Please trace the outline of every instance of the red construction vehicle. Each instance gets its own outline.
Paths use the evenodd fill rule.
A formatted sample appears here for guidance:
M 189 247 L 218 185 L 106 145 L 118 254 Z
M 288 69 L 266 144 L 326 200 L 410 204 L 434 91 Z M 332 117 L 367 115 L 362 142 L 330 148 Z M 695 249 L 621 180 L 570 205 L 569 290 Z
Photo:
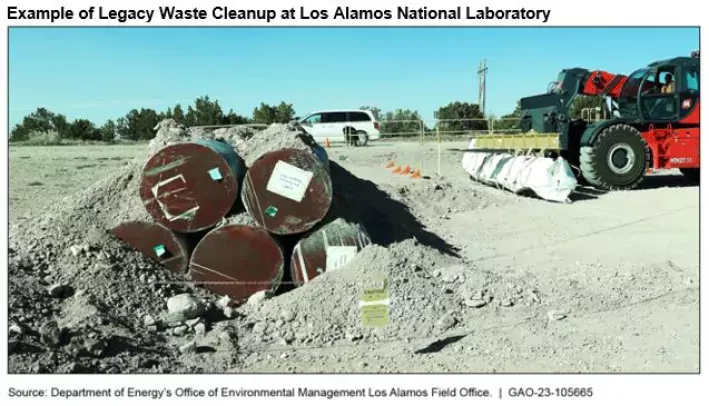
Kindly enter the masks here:
M 699 51 L 688 57 L 679 57 L 655 62 L 626 76 L 598 70 L 594 71 L 578 68 L 563 70 L 547 93 L 521 99 L 520 104 L 522 116 L 520 124 L 524 137 L 534 138 L 534 142 L 523 140 L 516 143 L 502 142 L 503 136 L 491 137 L 479 144 L 481 149 L 492 150 L 508 149 L 520 145 L 549 157 L 561 156 L 579 171 L 579 175 L 592 186 L 606 190 L 623 190 L 635 188 L 651 170 L 678 168 L 686 177 L 699 180 L 700 148 L 700 88 Z M 572 100 L 578 95 L 605 96 L 609 103 L 604 106 L 607 119 L 596 121 L 569 118 L 569 110 Z

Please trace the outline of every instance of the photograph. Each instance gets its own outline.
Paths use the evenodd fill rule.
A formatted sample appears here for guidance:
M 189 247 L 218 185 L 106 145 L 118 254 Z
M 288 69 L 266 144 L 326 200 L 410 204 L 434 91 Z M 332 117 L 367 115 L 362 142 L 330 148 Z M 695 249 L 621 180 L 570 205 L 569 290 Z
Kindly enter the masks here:
M 700 374 L 700 30 L 699 26 L 479 27 L 158 26 L 149 26 L 11 26 L 7 28 L 8 132 L 7 371 L 9 375 L 134 374 Z

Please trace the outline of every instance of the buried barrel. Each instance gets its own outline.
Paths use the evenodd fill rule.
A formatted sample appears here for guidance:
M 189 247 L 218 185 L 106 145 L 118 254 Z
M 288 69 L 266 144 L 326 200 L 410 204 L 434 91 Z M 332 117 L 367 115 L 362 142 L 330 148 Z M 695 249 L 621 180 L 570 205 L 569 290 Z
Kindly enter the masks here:
M 181 143 L 166 146 L 150 157 L 143 170 L 139 191 L 140 196 L 146 209 L 155 221 L 172 230 L 184 233 L 191 233 L 205 230 L 215 225 L 230 212 L 238 198 L 240 181 L 244 171 L 242 162 L 233 148 L 224 142 L 212 140 L 200 140 L 195 142 Z
M 298 286 L 305 284 L 325 272 L 334 270 L 346 265 L 359 251 L 371 243 L 371 239 L 365 229 L 359 224 L 349 223 L 343 219 L 339 218 L 314 231 L 297 243 L 291 255 L 290 270 L 292 281 Z
M 123 223 L 110 230 L 111 234 L 170 270 L 183 275 L 187 270 L 190 258 L 190 246 L 184 237 L 173 232 L 161 224 L 143 221 L 133 221 Z
M 255 161 L 246 173 L 241 194 L 241 198 L 245 208 L 259 225 L 275 235 L 288 235 L 304 233 L 312 228 L 327 215 L 333 200 L 333 191 L 327 155 L 322 148 L 316 148 L 312 151 L 292 148 L 268 152 Z
M 284 258 L 282 250 L 278 243 L 271 237 L 267 231 L 257 227 L 233 224 L 220 227 L 208 232 L 194 250 L 190 263 L 190 273 L 193 280 L 199 285 L 216 294 L 229 296 L 235 303 L 241 303 L 245 301 L 253 294 L 260 291 L 275 292 L 282 280 L 284 271 Z

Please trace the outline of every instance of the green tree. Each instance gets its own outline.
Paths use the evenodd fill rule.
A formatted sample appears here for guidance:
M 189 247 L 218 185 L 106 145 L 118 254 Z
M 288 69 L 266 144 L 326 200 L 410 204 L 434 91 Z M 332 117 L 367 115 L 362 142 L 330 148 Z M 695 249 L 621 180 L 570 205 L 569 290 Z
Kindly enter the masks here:
M 478 104 L 474 104 L 465 102 L 455 101 L 438 109 L 437 114 L 439 130 L 446 132 L 465 132 L 487 130 L 488 124 Z
M 249 121 L 249 119 L 236 113 L 232 110 L 230 110 L 228 114 L 222 118 L 222 122 L 220 123 L 227 125 L 234 125 L 247 124 Z
M 172 110 L 172 118 L 179 123 L 184 123 L 185 121 L 185 114 L 180 104 L 176 104 L 174 108 Z
M 493 119 L 493 130 L 497 131 L 500 130 L 506 130 L 519 129 L 519 123 L 521 116 L 521 105 L 520 101 L 517 101 L 515 109 L 511 113 L 503 115 L 498 119 Z
M 114 121 L 109 119 L 99 130 L 101 137 L 101 141 L 111 142 L 115 139 L 117 132 L 117 126 Z
M 380 121 L 382 116 L 382 114 L 381 109 L 376 107 L 370 106 L 364 106 L 360 107 L 360 110 L 367 110 L 372 112 L 376 120 Z
M 154 129 L 160 120 L 158 113 L 152 109 L 141 108 L 140 110 L 134 109 L 129 112 L 125 117 L 125 121 L 121 123 L 120 129 L 119 133 L 126 138 L 133 140 L 147 140 L 152 139 L 155 135 Z
M 68 138 L 85 141 L 97 141 L 101 140 L 101 133 L 95 126 L 92 122 L 86 119 L 76 119 L 69 125 L 68 130 Z
M 59 132 L 55 126 L 56 114 L 43 107 L 39 107 L 33 112 L 23 118 L 22 123 L 14 126 L 10 134 L 10 139 L 13 141 L 20 141 L 28 139 L 30 133 L 45 133 L 51 131 L 55 131 Z M 63 129 L 65 133 L 59 136 L 66 135 L 66 126 Z M 64 121 L 66 124 L 66 120 L 64 117 Z
M 224 115 L 222 109 L 217 100 L 212 101 L 207 95 L 197 98 L 194 103 L 194 107 L 189 106 L 184 122 L 185 125 L 190 127 L 195 126 L 202 126 L 217 125 L 222 123 Z
M 577 119 L 582 118 L 582 111 L 587 108 L 595 109 L 596 108 L 601 108 L 604 104 L 604 98 L 599 96 L 591 96 L 579 95 L 572 100 L 569 110 L 569 114 L 571 119 Z
M 384 137 L 413 137 L 420 136 L 423 126 L 420 114 L 416 110 L 404 109 L 398 109 L 386 113 L 381 116 L 382 120 L 380 130 Z
M 261 124 L 286 123 L 294 119 L 295 115 L 295 111 L 292 104 L 282 101 L 278 106 L 272 106 L 262 102 L 253 112 L 253 122 Z

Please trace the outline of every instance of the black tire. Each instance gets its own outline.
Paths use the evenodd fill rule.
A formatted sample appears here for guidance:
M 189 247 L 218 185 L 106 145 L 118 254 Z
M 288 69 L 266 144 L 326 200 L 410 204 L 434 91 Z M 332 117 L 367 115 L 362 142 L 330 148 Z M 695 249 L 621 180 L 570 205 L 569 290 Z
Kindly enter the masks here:
M 700 169 L 698 168 L 682 168 L 680 170 L 684 177 L 691 182 L 699 184 L 700 182 Z
M 605 190 L 628 190 L 633 189 L 641 183 L 648 169 L 651 159 L 650 149 L 639 131 L 630 125 L 618 124 L 609 127 L 602 131 L 591 146 L 581 147 L 580 165 L 583 178 L 594 187 Z

